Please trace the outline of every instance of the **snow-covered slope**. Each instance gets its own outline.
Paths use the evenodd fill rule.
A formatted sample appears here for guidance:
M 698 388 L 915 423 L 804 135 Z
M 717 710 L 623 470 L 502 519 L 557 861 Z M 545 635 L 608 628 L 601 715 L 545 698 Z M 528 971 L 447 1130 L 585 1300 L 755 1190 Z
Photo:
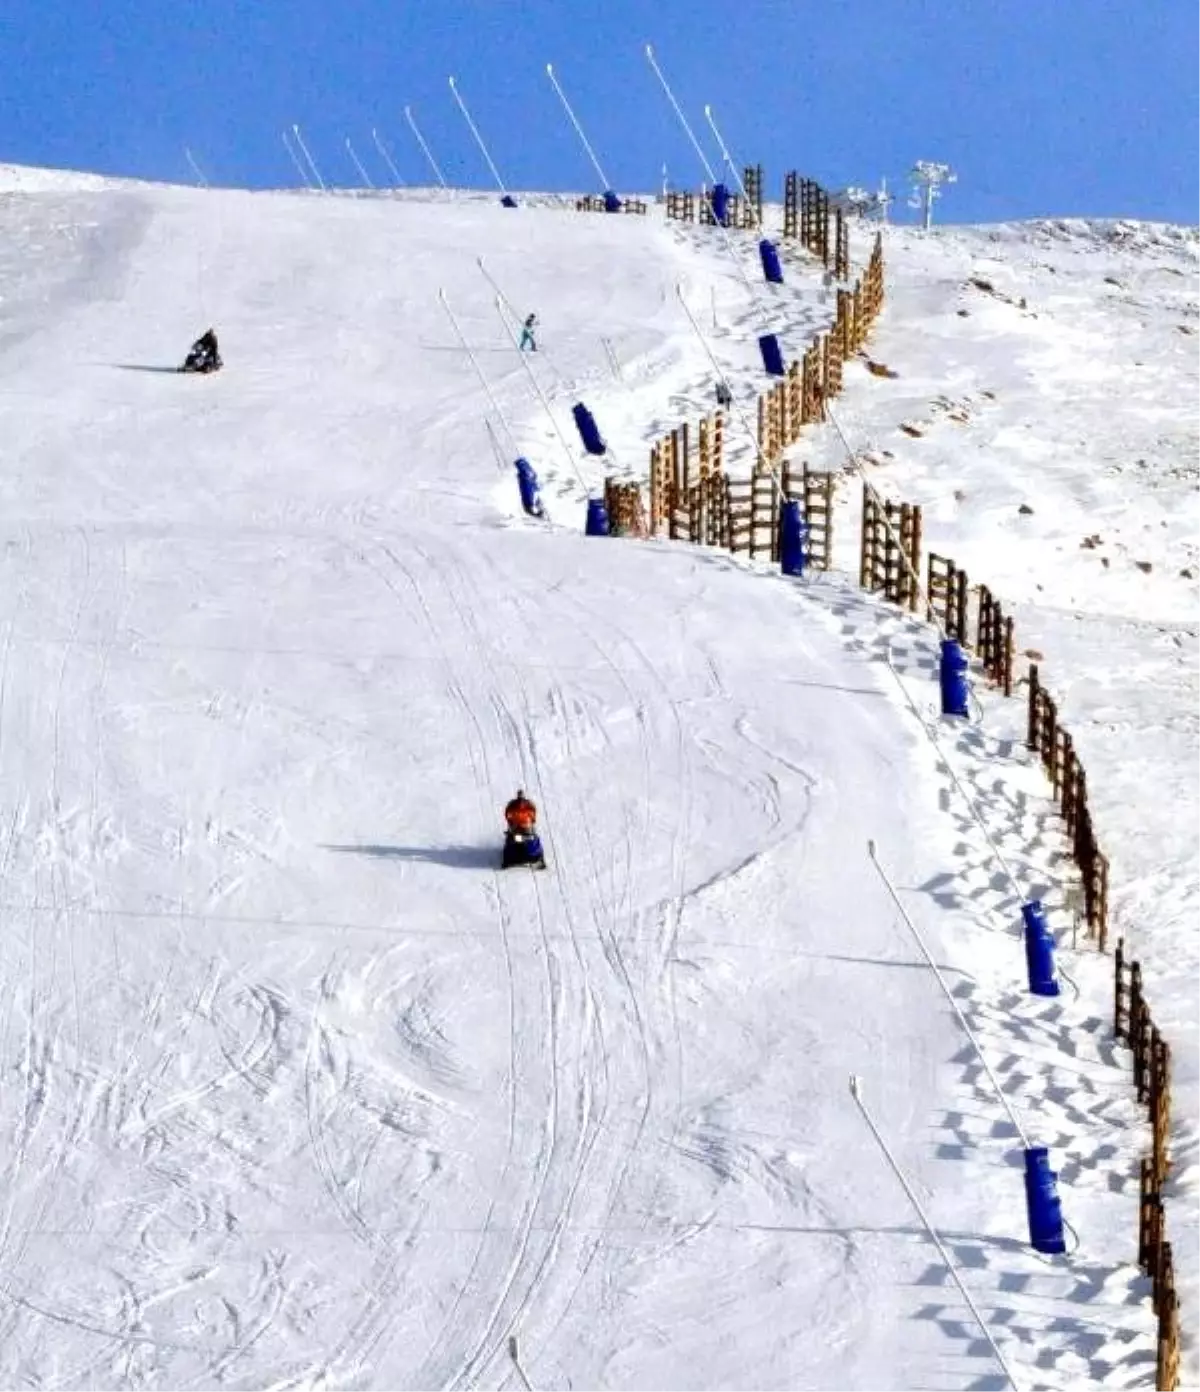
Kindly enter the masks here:
M 1060 221 L 940 230 L 932 237 L 899 227 L 887 231 L 890 304 L 868 351 L 898 375 L 885 379 L 852 367 L 839 415 L 877 487 L 925 507 L 925 542 L 992 588 L 1015 618 L 1018 646 L 1035 657 L 1088 774 L 1089 804 L 1110 865 L 1112 934 L 1141 962 L 1153 1017 L 1173 1045 L 1174 1109 L 1169 1219 L 1194 1339 L 1200 1317 L 1200 800 L 1196 795 L 1200 766 L 1200 626 L 1199 235 L 1195 229 L 1139 223 Z M 995 711 L 1020 738 L 1022 710 Z M 837 457 L 828 439 L 814 443 L 814 459 Z
M 928 635 L 835 576 L 802 585 L 668 543 L 583 540 L 584 490 L 600 476 L 567 434 L 580 395 L 595 407 L 620 469 L 639 469 L 645 440 L 709 400 L 710 369 L 673 293 L 681 280 L 749 397 L 760 313 L 797 341 L 829 313 L 817 277 L 799 275 L 763 312 L 749 305 L 718 244 L 651 219 L 500 208 L 492 200 L 317 198 L 109 186 L 53 177 L 0 195 L 0 1383 L 53 1385 L 962 1387 L 1004 1384 L 846 1090 L 858 1072 L 870 1107 L 1026 1382 L 1137 1384 L 1152 1356 L 1154 1322 L 1131 1257 L 1144 1128 L 1097 1006 L 1107 963 L 1072 962 L 1084 995 L 1030 1005 L 1014 914 L 880 657 L 888 644 L 902 689 L 928 700 Z M 1046 1263 L 1026 1248 L 1018 1141 L 866 854 L 870 837 L 1033 1138 L 1053 1146 L 1079 1251 Z M 987 736 L 959 768 L 1006 818 L 1031 892 L 1054 898 L 1053 822 L 1039 771 Z M 499 808 L 521 783 L 541 805 L 550 869 L 496 872 Z M 504 331 L 476 259 L 544 325 L 537 384 L 554 405 L 549 421 Z M 509 448 L 535 460 L 556 526 L 520 519 Z M 228 369 L 210 380 L 167 371 L 210 321 Z M 442 286 L 491 389 L 482 390 L 436 298 Z M 847 414 L 867 411 L 874 378 L 847 396 Z

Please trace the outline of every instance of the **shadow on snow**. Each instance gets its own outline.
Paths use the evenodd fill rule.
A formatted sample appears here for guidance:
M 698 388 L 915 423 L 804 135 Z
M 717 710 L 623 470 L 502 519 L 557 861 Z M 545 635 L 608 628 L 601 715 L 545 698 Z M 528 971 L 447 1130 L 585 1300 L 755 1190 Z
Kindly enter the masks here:
M 356 854 L 381 859 L 427 862 L 462 868 L 498 868 L 500 861 L 500 848 L 473 845 L 423 846 L 401 846 L 370 844 L 352 845 L 327 845 L 322 848 L 337 853 Z

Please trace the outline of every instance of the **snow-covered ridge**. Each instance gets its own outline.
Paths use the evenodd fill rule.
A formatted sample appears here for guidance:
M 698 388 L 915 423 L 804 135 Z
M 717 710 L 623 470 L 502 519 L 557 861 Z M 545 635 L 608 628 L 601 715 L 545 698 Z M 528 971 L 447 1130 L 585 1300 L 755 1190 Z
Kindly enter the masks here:
M 0 193 L 25 192 L 30 193 L 88 191 L 134 187 L 164 187 L 168 186 L 138 180 L 91 174 L 85 172 L 39 168 L 0 163 Z

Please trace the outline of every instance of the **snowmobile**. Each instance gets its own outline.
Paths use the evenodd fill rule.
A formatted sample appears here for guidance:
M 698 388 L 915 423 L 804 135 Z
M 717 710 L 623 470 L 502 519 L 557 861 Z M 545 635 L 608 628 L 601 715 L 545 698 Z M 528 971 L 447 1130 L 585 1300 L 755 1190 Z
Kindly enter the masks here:
M 539 869 L 546 869 L 546 860 L 541 840 L 536 830 L 509 828 L 506 833 L 501 865 L 503 869 L 524 865 Z
M 197 373 L 206 374 L 219 370 L 223 365 L 218 349 L 215 334 L 210 330 L 193 344 L 183 364 L 178 370 L 184 373 Z

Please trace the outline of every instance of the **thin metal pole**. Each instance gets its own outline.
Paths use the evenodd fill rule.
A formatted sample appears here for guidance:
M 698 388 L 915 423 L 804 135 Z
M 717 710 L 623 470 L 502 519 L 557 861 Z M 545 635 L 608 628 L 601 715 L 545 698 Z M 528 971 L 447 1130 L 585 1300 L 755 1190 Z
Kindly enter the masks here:
M 484 423 L 495 461 L 499 471 L 507 476 L 508 470 L 508 465 L 505 460 L 494 428 L 489 418 L 484 417 Z
M 924 600 L 927 613 L 937 629 L 942 641 L 948 636 L 937 614 L 931 607 L 926 587 L 901 542 L 900 536 L 888 518 L 884 501 L 866 475 L 831 407 L 826 400 L 825 405 L 826 415 L 844 449 L 849 462 L 878 506 L 880 520 L 895 546 L 903 564 L 913 581 L 917 597 Z
M 513 345 L 554 430 L 563 446 L 564 451 L 582 489 L 589 497 L 591 493 L 583 477 L 570 445 L 555 417 L 549 402 L 533 370 L 504 309 L 502 293 L 497 293 L 495 303 L 498 314 Z
M 209 183 L 194 158 L 189 148 L 185 146 L 184 151 L 186 159 L 192 170 L 195 174 L 200 185 L 205 188 L 209 187 Z
M 352 145 L 350 138 L 346 136 L 345 141 L 346 148 L 360 176 L 369 189 L 373 190 L 375 186 L 359 159 Z
M 698 155 L 713 185 L 719 181 L 676 100 L 672 91 L 656 61 L 652 46 L 647 44 L 644 49 L 648 60 L 658 78 L 675 112 Z
M 292 129 L 298 145 L 311 169 L 322 192 L 329 192 L 303 139 L 298 124 L 293 123 Z
M 1012 1387 L 1019 1390 L 1020 1385 L 996 1343 L 978 1308 L 962 1280 L 957 1268 L 925 1212 L 916 1195 L 867 1109 L 862 1097 L 861 1080 L 857 1075 L 851 1075 L 849 1082 L 851 1094 L 858 1108 L 929 1237 L 934 1244 L 972 1314 L 992 1352 Z
M 298 156 L 292 147 L 286 129 L 282 134 L 282 140 L 294 165 L 297 170 L 306 189 L 311 190 L 312 186 L 308 173 L 303 166 Z
M 377 130 L 373 128 L 371 133 L 374 144 L 393 176 L 398 186 L 405 186 L 405 182 L 401 176 L 385 144 L 378 134 Z
M 753 215 L 756 229 L 760 229 L 761 225 L 757 209 L 751 200 L 741 176 L 727 148 L 713 116 L 711 105 L 705 105 L 704 110 L 707 122 L 712 130 L 722 154 L 722 158 L 731 171 L 742 195 L 746 208 L 750 210 Z
M 446 181 L 423 136 L 418 128 L 410 106 L 405 106 L 404 111 L 406 119 L 416 138 L 440 185 L 444 190 L 447 186 Z
M 606 191 L 613 188 L 570 105 L 555 75 L 551 63 L 546 63 L 546 71 L 552 84 L 594 167 L 602 182 L 602 186 Z
M 520 454 L 515 436 L 495 397 L 487 380 L 450 306 L 444 290 L 439 288 L 438 297 L 470 361 L 494 411 L 504 430 L 515 453 Z
M 516 1335 L 511 1335 L 508 1344 L 510 1358 L 521 1381 L 523 1392 L 533 1392 L 533 1389 L 520 1361 Z
M 451 91 L 491 171 L 502 194 L 507 196 L 508 192 L 498 171 L 456 85 L 455 76 L 450 76 L 448 80 Z
M 742 408 L 732 402 L 732 389 L 724 373 L 720 367 L 695 317 L 685 301 L 681 286 L 676 284 L 676 293 L 684 312 L 692 326 L 721 383 L 726 387 L 731 399 L 731 408 L 743 426 L 753 445 L 755 453 L 762 465 L 773 477 L 782 497 L 784 492 L 779 472 L 763 451 L 758 440 L 757 432 L 751 425 L 748 418 Z
M 940 762 L 969 809 L 982 834 L 1010 885 L 1014 896 L 1022 903 L 1028 902 L 1028 896 L 1022 889 L 991 833 L 986 819 L 976 800 L 963 784 L 942 748 L 934 727 L 924 719 L 911 694 L 892 663 L 889 642 L 887 661 L 893 676 L 902 693 L 933 747 Z M 1022 930 L 1018 927 L 1015 931 L 1019 935 Z
M 669 101 L 703 165 L 708 175 L 711 185 L 716 185 L 719 181 L 702 148 L 699 144 L 656 60 L 651 45 L 646 45 L 646 55 L 666 94 Z M 718 229 L 723 235 L 726 248 L 758 314 L 764 332 L 772 333 L 769 317 L 754 286 L 749 279 L 738 255 L 728 228 L 716 218 L 714 213 L 714 219 Z
M 479 269 L 502 303 L 505 311 L 509 315 L 512 325 L 521 322 L 522 317 L 511 300 L 504 292 L 486 265 L 483 256 L 476 257 Z M 560 388 L 566 386 L 563 376 L 554 363 L 551 354 L 543 349 L 539 353 L 539 359 L 547 365 Z
M 981 1047 L 940 970 L 934 961 L 922 936 L 904 906 L 878 858 L 874 840 L 868 840 L 868 853 L 889 893 L 891 899 L 907 925 L 927 964 L 932 971 L 974 1050 L 998 1098 L 1017 1134 L 1024 1149 L 1030 1149 L 1030 1142 L 1017 1116 L 1013 1110 L 987 1060 Z

